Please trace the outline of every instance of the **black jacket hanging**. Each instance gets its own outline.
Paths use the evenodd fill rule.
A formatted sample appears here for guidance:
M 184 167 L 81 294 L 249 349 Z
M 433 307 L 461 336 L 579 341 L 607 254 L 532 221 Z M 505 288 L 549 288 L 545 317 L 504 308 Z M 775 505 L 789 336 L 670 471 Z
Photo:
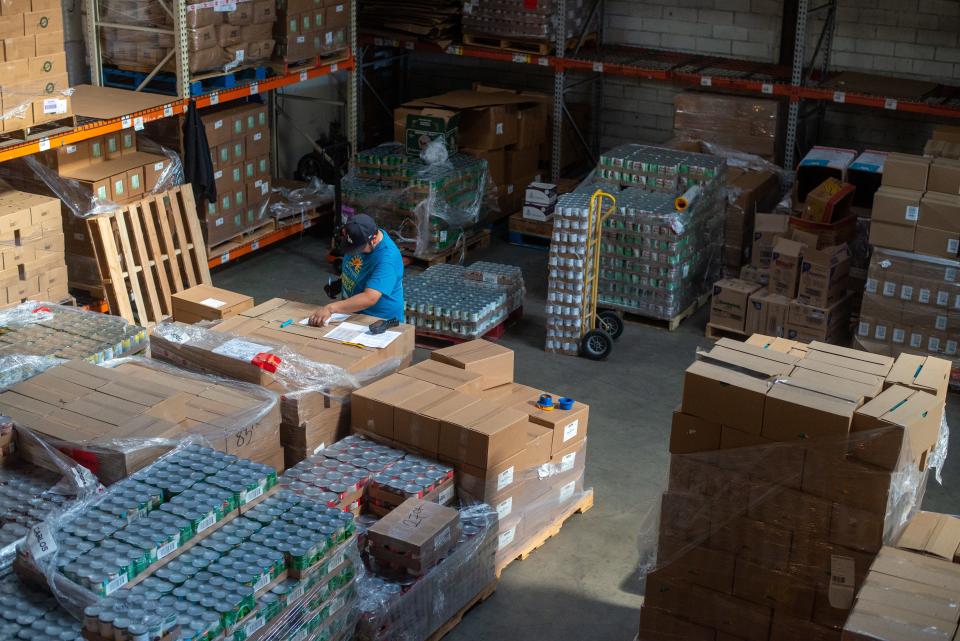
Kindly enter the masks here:
M 209 146 L 203 124 L 199 116 L 198 110 L 194 104 L 190 104 L 186 117 L 183 129 L 183 161 L 185 179 L 192 184 L 194 195 L 199 208 L 202 201 L 217 202 L 217 194 L 214 175 Z

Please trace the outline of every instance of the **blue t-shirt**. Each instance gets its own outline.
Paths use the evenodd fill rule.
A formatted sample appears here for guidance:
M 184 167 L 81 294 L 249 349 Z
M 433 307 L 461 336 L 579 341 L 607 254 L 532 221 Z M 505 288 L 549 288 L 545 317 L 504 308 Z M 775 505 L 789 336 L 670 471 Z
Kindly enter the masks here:
M 371 288 L 381 293 L 380 301 L 361 313 L 385 319 L 395 319 L 405 323 L 404 309 L 403 276 L 404 267 L 399 249 L 386 232 L 382 230 L 384 236 L 371 253 L 362 253 L 348 254 L 344 256 L 342 270 L 342 292 L 345 299 Z

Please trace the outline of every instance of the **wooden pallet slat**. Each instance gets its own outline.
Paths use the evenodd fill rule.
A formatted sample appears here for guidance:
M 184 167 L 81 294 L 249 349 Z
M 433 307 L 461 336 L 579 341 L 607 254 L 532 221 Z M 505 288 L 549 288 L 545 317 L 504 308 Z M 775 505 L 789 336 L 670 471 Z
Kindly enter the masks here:
M 169 219 L 162 197 L 158 195 L 150 203 L 149 207 L 152 216 L 155 220 L 159 233 L 159 240 L 163 253 L 166 257 L 165 271 L 171 280 L 172 291 L 180 291 L 184 290 L 179 263 L 179 258 L 172 238 Z
M 122 297 L 125 284 L 129 283 L 134 303 L 137 308 L 138 317 L 129 319 L 142 325 L 148 321 L 144 314 L 147 310 L 140 285 L 140 281 L 137 275 L 137 264 L 134 258 L 130 240 L 123 214 L 123 210 L 119 210 L 111 216 L 117 227 L 120 243 L 120 254 L 124 260 L 125 271 L 122 278 L 119 282 L 111 282 L 112 286 L 117 289 L 117 298 Z
M 139 203 L 138 210 L 140 216 L 154 277 L 159 287 L 158 294 L 160 298 L 161 312 L 166 315 L 172 314 L 171 295 L 171 289 L 167 271 L 167 257 L 160 249 L 158 233 L 155 223 L 155 218 L 151 207 L 152 201 L 146 200 Z
M 192 189 L 178 189 L 175 194 L 175 198 L 179 200 L 180 209 L 184 212 L 190 212 L 194 214 L 186 217 L 187 226 L 190 255 L 196 267 L 196 271 L 202 284 L 212 285 L 212 280 L 205 251 L 203 251 L 204 245 L 203 233 L 196 213 L 197 209 Z
M 117 214 L 127 219 L 128 229 L 133 234 L 133 247 L 135 251 L 135 257 L 140 270 L 137 276 L 141 281 L 146 295 L 145 301 L 148 305 L 147 316 L 151 319 L 161 319 L 164 315 L 157 293 L 156 279 L 153 272 L 150 258 L 146 249 L 139 204 L 135 203 Z
M 134 316 L 129 296 L 122 285 L 125 281 L 121 264 L 119 259 L 120 255 L 115 241 L 111 222 L 109 217 L 96 217 L 88 222 L 88 229 L 92 232 L 97 250 L 101 271 L 107 274 L 108 280 L 104 283 L 109 306 L 116 315 L 128 320 L 132 320 Z M 115 284 L 122 284 L 119 288 Z
M 173 194 L 168 194 L 165 200 L 168 202 L 173 214 L 172 218 L 174 222 L 175 234 L 174 241 L 174 245 L 178 258 L 178 266 L 184 276 L 184 282 L 187 288 L 197 285 L 196 273 L 192 268 L 191 259 L 189 253 L 186 249 L 186 233 L 181 209 L 178 201 Z

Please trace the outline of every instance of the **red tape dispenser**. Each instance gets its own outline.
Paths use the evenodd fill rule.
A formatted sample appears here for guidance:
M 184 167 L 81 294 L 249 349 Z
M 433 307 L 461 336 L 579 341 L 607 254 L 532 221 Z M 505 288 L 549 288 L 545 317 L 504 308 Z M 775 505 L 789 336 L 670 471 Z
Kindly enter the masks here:
M 251 361 L 252 364 L 265 371 L 272 374 L 277 372 L 279 366 L 282 362 L 282 360 L 279 356 L 265 352 L 260 352 Z

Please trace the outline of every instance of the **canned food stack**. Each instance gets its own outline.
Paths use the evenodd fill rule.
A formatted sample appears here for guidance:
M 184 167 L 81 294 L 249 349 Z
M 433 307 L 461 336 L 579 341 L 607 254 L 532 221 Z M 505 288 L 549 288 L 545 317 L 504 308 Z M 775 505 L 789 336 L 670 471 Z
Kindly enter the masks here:
M 483 335 L 501 323 L 512 313 L 521 307 L 525 292 L 522 277 L 515 278 L 515 266 L 478 263 L 467 268 L 459 265 L 441 264 L 432 266 L 423 272 L 405 277 L 404 281 L 405 303 L 405 315 L 408 321 L 419 329 L 426 332 L 463 338 L 475 338 Z
M 451 552 L 435 566 L 419 577 L 408 573 L 382 576 L 371 571 L 360 579 L 359 608 L 361 612 L 356 634 L 361 641 L 384 641 L 403 638 L 416 639 L 428 638 L 495 580 L 494 559 L 497 527 L 496 515 L 489 506 L 483 504 L 461 509 L 459 513 L 459 536 Z
M 8 574 L 0 579 L 0 638 L 11 640 L 26 639 L 42 639 L 46 641 L 82 641 L 80 622 L 63 609 L 55 598 L 47 592 L 39 591 L 20 581 L 12 574 Z
M 453 468 L 428 459 L 407 454 L 403 459 L 373 477 L 368 487 L 368 511 L 381 517 L 386 515 L 409 499 L 417 499 L 447 505 L 454 500 L 454 472 Z
M 465 231 L 474 226 L 483 210 L 489 181 L 487 162 L 461 153 L 450 154 L 448 161 L 431 165 L 419 158 L 407 157 L 401 145 L 387 144 L 358 154 L 356 171 L 343 180 L 343 192 L 345 219 L 354 213 L 364 213 L 373 217 L 397 242 L 400 247 L 422 257 L 429 257 L 455 246 Z
M 723 176 L 726 168 L 725 160 L 717 156 L 637 144 L 627 144 L 615 148 L 601 155 L 598 165 L 598 175 L 603 180 L 615 183 L 622 187 L 641 187 L 648 190 L 663 191 L 674 194 L 679 194 L 693 186 L 707 184 L 714 180 Z
M 463 29 L 466 34 L 490 34 L 500 38 L 516 38 L 525 40 L 552 41 L 556 30 L 558 3 L 554 0 L 549 0 L 532 3 L 524 0 L 465 0 L 463 4 Z M 562 17 L 565 38 L 577 37 L 590 16 L 590 6 L 582 0 L 567 0 L 565 5 L 567 9 L 566 15 Z
M 0 557 L 4 556 L 9 547 L 26 536 L 30 527 L 46 519 L 50 514 L 71 502 L 71 497 L 53 491 L 61 476 L 53 472 L 13 457 L 13 424 L 5 417 L 0 417 L 0 444 L 6 443 L 2 451 L 10 453 L 0 455 Z
M 547 301 L 545 309 L 547 318 L 546 351 L 571 355 L 579 354 L 579 344 L 586 321 L 583 311 L 591 306 L 590 293 L 585 281 L 586 275 L 597 269 L 586 255 L 586 240 L 590 210 L 590 194 L 573 192 L 559 197 L 554 216 L 554 229 L 550 246 Z
M 868 570 L 881 547 L 896 540 L 921 501 L 931 467 L 942 466 L 946 443 L 944 406 L 949 378 L 949 363 L 929 356 L 918 364 L 904 355 L 897 359 L 817 342 L 807 344 L 755 334 L 745 343 L 722 339 L 685 371 L 681 407 L 674 412 L 670 440 L 670 470 L 658 517 L 650 520 L 642 537 L 641 572 L 647 578 L 638 640 L 687 639 L 729 635 L 747 640 L 812 639 L 837 640 Z

